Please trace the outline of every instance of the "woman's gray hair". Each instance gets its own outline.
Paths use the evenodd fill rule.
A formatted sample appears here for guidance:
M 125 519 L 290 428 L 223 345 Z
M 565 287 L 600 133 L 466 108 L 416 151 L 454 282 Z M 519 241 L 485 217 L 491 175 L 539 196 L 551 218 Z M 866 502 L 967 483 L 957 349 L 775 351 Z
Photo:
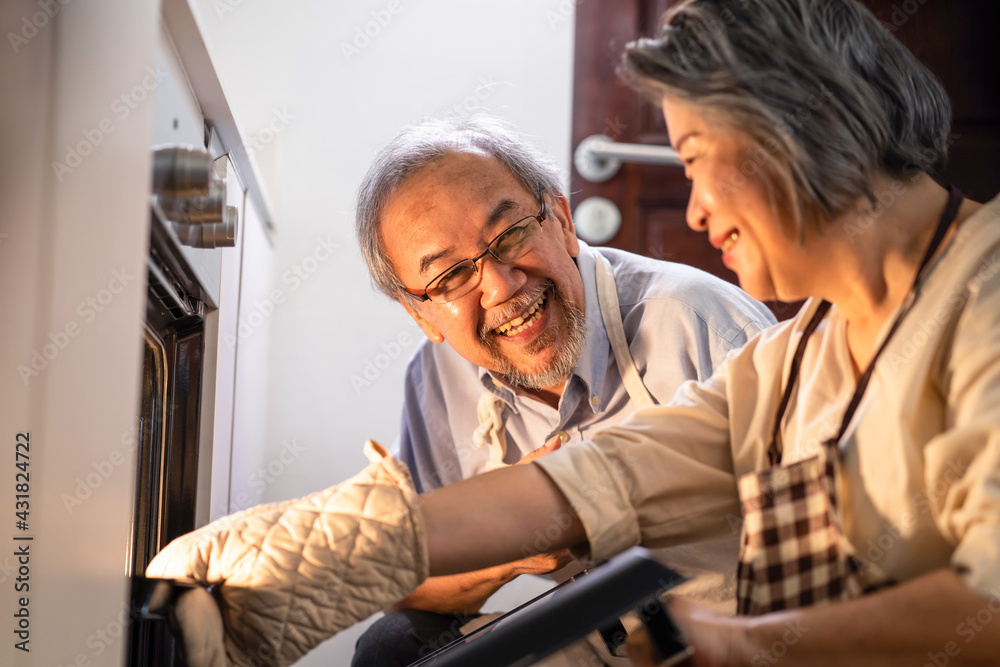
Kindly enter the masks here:
M 397 298 L 401 287 L 399 279 L 385 252 L 380 231 L 380 216 L 397 187 L 407 178 L 444 155 L 476 149 L 498 160 L 521 184 L 528 192 L 537 193 L 540 187 L 555 195 L 562 195 L 559 171 L 554 161 L 536 149 L 504 121 L 495 117 L 480 114 L 467 118 L 432 119 L 404 129 L 377 155 L 359 189 L 356 217 L 356 234 L 374 286 L 391 298 Z
M 626 47 L 621 69 L 624 79 L 659 103 L 666 94 L 694 104 L 715 120 L 745 134 L 749 142 L 747 172 L 760 171 L 773 205 L 791 213 L 801 238 L 805 223 L 819 226 L 849 210 L 863 196 L 874 202 L 873 179 L 879 172 L 895 177 L 940 171 L 946 159 L 952 109 L 941 83 L 856 0 L 689 0 L 665 13 L 657 39 L 638 39 Z

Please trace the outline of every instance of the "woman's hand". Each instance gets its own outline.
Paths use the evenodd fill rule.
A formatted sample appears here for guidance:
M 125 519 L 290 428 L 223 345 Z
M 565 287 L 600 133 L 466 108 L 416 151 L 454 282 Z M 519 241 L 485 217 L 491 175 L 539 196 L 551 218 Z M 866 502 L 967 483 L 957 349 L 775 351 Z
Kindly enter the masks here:
M 753 653 L 749 636 L 750 618 L 721 615 L 704 606 L 682 598 L 671 598 L 668 602 L 668 610 L 686 641 L 695 650 L 689 663 L 698 667 L 719 667 L 742 666 L 750 664 Z
M 752 653 L 748 637 L 749 619 L 720 615 L 703 606 L 682 598 L 671 598 L 668 602 L 669 611 L 685 640 L 694 650 L 692 658 L 680 664 L 698 667 L 741 667 L 751 663 Z M 627 643 L 628 656 L 636 667 L 655 667 L 662 664 L 650 638 L 644 628 L 630 634 Z

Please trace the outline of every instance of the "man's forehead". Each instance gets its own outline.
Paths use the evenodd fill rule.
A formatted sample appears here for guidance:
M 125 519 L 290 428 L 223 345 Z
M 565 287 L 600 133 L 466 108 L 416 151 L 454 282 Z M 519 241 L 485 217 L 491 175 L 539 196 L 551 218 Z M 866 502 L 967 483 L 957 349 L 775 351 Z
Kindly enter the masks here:
M 427 187 L 459 189 L 486 185 L 484 179 L 505 181 L 514 179 L 512 175 L 497 158 L 473 147 L 468 147 L 448 152 L 409 174 L 398 186 L 397 190 L 415 187 Z
M 439 264 L 457 260 L 453 257 L 475 248 L 523 206 L 524 186 L 495 158 L 476 149 L 451 152 L 442 156 L 407 177 L 395 190 L 386 204 L 382 225 L 382 233 L 397 236 L 394 243 L 396 257 L 407 265 L 418 264 L 421 275 L 439 269 Z
M 421 217 L 442 214 L 449 208 L 463 208 L 466 215 L 480 208 L 486 213 L 504 200 L 520 200 L 524 198 L 525 189 L 519 180 L 496 158 L 477 152 L 463 151 L 444 155 L 411 174 L 397 186 L 389 197 L 384 210 L 389 218 L 411 221 Z

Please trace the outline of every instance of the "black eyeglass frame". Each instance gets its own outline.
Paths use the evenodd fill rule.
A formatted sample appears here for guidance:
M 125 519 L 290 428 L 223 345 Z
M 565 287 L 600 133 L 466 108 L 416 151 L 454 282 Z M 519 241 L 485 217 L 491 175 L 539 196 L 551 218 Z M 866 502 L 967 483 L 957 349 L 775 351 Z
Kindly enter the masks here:
M 419 298 L 422 302 L 431 301 L 437 303 L 429 296 L 428 291 L 432 285 L 457 267 L 471 261 L 475 273 L 481 276 L 481 271 L 479 267 L 479 261 L 488 254 L 501 263 L 507 263 L 493 252 L 496 243 L 509 233 L 527 220 L 534 219 L 542 228 L 542 222 L 547 219 L 547 207 L 544 200 L 545 187 L 539 187 L 538 199 L 541 203 L 541 208 L 538 214 L 526 216 L 509 225 L 488 243 L 486 249 L 476 257 L 463 260 L 451 265 L 428 282 L 423 291 L 411 290 L 400 284 L 400 290 L 412 297 Z M 507 261 L 514 261 L 520 257 Z M 466 294 L 454 298 L 460 298 Z

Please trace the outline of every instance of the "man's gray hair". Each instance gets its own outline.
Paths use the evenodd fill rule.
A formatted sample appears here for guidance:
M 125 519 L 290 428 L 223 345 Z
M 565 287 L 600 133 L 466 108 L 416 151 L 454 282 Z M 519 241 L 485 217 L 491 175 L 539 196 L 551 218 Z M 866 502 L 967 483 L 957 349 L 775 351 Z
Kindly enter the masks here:
M 374 286 L 393 299 L 400 294 L 400 281 L 385 252 L 380 230 L 380 216 L 397 187 L 406 179 L 444 155 L 476 149 L 498 160 L 528 191 L 536 194 L 541 186 L 554 195 L 562 195 L 559 171 L 554 161 L 539 151 L 501 119 L 484 115 L 477 115 L 468 118 L 432 119 L 403 129 L 376 157 L 359 189 L 356 217 L 356 230 L 360 246 Z
M 717 121 L 745 134 L 749 142 L 748 156 L 741 169 L 748 176 L 760 171 L 773 205 L 791 213 L 801 236 L 804 223 L 819 226 L 849 210 L 861 196 L 875 203 L 872 179 L 880 172 L 895 177 L 940 171 L 946 158 L 952 111 L 942 84 L 856 0 L 689 0 L 665 13 L 658 37 L 628 44 L 620 72 L 634 86 L 659 103 L 665 93 L 693 103 Z

